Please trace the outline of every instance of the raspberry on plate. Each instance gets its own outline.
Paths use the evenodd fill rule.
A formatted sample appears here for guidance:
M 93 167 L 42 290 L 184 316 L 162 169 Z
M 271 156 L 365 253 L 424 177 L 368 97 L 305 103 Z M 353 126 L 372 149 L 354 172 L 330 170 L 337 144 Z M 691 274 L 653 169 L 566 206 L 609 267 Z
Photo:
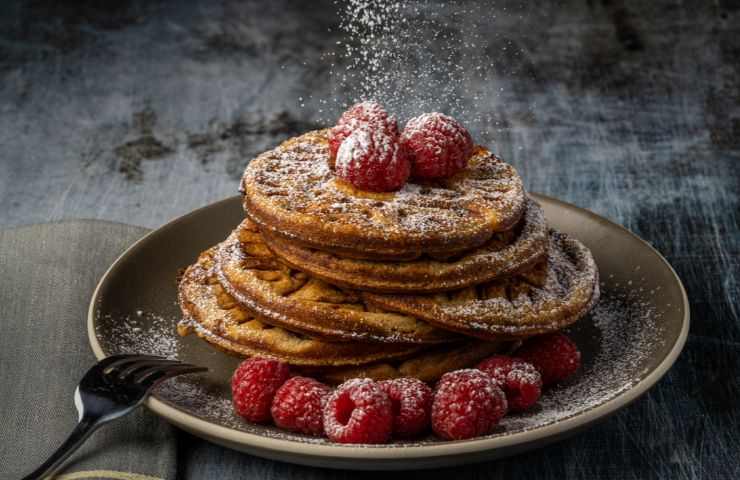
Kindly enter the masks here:
M 542 381 L 545 386 L 561 381 L 570 376 L 577 371 L 581 363 L 581 354 L 574 342 L 563 333 L 556 333 L 534 337 L 526 341 L 523 346 L 516 351 L 516 356 L 535 366 L 542 376 Z
M 409 438 L 417 436 L 428 429 L 430 422 L 430 415 L 432 399 L 432 390 L 423 381 L 413 378 L 399 378 L 379 382 L 379 385 L 391 400 L 393 412 L 393 436 L 400 438 Z
M 508 408 L 505 395 L 492 378 L 479 370 L 471 369 L 466 369 L 447 373 L 441 377 L 437 385 L 433 401 L 431 418 L 433 431 L 440 437 L 450 440 L 460 440 L 488 434 L 506 413 Z
M 412 175 L 416 178 L 424 178 L 428 179 L 449 177 L 466 167 L 473 150 L 473 142 L 470 134 L 458 121 L 444 114 L 434 112 L 423 114 L 409 120 L 401 135 L 401 142 L 407 151 L 412 163 Z
M 482 361 L 476 368 L 491 376 L 506 395 L 509 410 L 514 412 L 527 410 L 537 402 L 541 394 L 542 382 L 540 374 L 534 366 L 520 359 L 504 355 L 495 355 Z
M 365 125 L 356 129 L 342 142 L 337 155 L 335 169 L 336 175 L 359 189 L 378 192 L 392 191 L 398 189 L 404 185 L 410 175 L 410 163 L 405 151 L 399 143 L 398 139 L 379 129 L 375 129 L 371 126 Z
M 288 430 L 316 436 L 323 436 L 323 408 L 331 391 L 330 387 L 312 378 L 297 376 L 289 379 L 278 389 L 272 402 L 271 412 L 274 423 L 279 427 Z
M 393 415 L 391 401 L 379 385 L 370 379 L 353 379 L 343 383 L 331 394 L 324 408 L 323 420 L 325 433 L 331 441 L 341 443 L 365 443 L 372 444 L 385 443 L 390 440 L 393 424 Z
M 232 399 L 235 410 L 239 415 L 250 421 L 260 423 L 268 422 L 271 418 L 270 409 L 276 390 L 289 378 L 289 367 L 285 363 L 272 359 L 253 357 L 242 362 L 233 374 L 231 383 L 232 391 Z
M 334 168 L 337 154 L 341 144 L 353 131 L 361 126 L 369 125 L 376 129 L 385 131 L 394 138 L 398 136 L 398 127 L 395 117 L 389 116 L 382 106 L 375 102 L 365 101 L 356 104 L 343 113 L 335 126 L 330 129 L 329 136 L 330 158 L 329 163 L 331 168 Z

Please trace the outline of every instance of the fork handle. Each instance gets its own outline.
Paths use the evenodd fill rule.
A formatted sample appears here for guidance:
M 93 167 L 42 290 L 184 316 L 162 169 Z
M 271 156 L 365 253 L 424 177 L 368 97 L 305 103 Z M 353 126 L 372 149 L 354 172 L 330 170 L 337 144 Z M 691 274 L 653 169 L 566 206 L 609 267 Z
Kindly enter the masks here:
M 83 415 L 79 422 L 71 433 L 61 446 L 39 467 L 31 473 L 25 476 L 22 480 L 39 480 L 44 478 L 54 472 L 68 457 L 74 453 L 95 430 L 105 422 L 100 422 L 98 418 L 94 418 L 90 416 Z

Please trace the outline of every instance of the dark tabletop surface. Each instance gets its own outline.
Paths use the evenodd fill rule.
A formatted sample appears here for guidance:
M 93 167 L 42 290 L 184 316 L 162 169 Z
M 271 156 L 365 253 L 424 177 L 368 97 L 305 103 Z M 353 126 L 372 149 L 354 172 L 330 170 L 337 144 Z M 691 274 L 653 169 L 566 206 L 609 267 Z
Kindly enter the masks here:
M 665 412 L 678 407 L 658 389 L 634 406 L 642 415 L 623 413 L 608 422 L 607 433 L 618 436 L 603 445 L 619 449 L 595 464 L 577 455 L 572 439 L 538 454 L 528 467 L 522 459 L 460 470 L 469 476 L 502 478 L 512 473 L 611 477 L 722 478 L 740 470 L 729 445 L 739 446 L 738 425 L 740 318 L 740 2 L 691 2 L 596 0 L 574 0 L 559 2 L 484 2 L 496 17 L 482 34 L 481 51 L 494 60 L 484 75 L 467 86 L 480 97 L 466 110 L 473 135 L 519 169 L 527 188 L 588 208 L 636 232 L 663 253 L 685 283 L 692 309 L 691 337 L 676 369 L 662 383 L 691 399 L 693 419 Z M 342 37 L 334 2 L 122 1 L 104 9 L 89 1 L 74 8 L 52 1 L 3 2 L 0 13 L 0 226 L 10 226 L 73 218 L 98 218 L 151 227 L 236 192 L 241 171 L 253 155 L 296 133 L 317 127 L 340 112 L 337 104 L 353 96 L 352 88 L 332 77 L 326 60 Z M 324 471 L 274 464 L 203 444 L 184 434 L 182 442 L 194 475 L 205 456 L 253 473 L 249 478 L 288 476 L 322 478 Z M 434 7 L 453 34 L 465 34 L 466 23 L 453 21 L 456 5 Z M 465 67 L 476 67 L 470 57 L 461 58 Z M 321 99 L 340 98 L 327 107 Z

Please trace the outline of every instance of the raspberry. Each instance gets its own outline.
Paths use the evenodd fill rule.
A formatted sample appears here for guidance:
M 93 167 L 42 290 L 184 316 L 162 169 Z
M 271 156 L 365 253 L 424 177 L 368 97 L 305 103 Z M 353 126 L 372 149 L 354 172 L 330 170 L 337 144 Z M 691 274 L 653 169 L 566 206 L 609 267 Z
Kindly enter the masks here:
M 553 334 L 545 335 L 532 338 L 525 342 L 523 346 L 517 350 L 516 355 L 537 368 L 541 375 L 543 384 L 548 385 L 561 381 L 571 375 L 580 367 L 581 359 L 581 354 L 574 342 L 564 334 L 559 332 Z
M 400 438 L 410 438 L 421 434 L 428 428 L 430 421 L 430 414 L 432 399 L 432 390 L 423 382 L 414 378 L 401 378 L 379 382 L 379 386 L 387 394 L 391 401 L 393 412 L 393 435 Z
M 370 125 L 374 127 L 385 131 L 394 138 L 398 136 L 398 127 L 395 117 L 389 117 L 387 113 L 381 105 L 375 102 L 366 101 L 356 104 L 342 114 L 336 125 L 330 130 L 329 137 L 330 156 L 329 163 L 331 168 L 334 168 L 338 150 L 341 144 L 354 130 L 363 125 Z
M 342 143 L 337 155 L 336 164 L 336 175 L 360 189 L 379 192 L 397 190 L 405 183 L 409 176 L 410 170 L 410 163 L 405 151 L 396 138 L 381 130 L 374 129 L 370 126 L 366 125 L 355 129 Z
M 352 379 L 342 384 L 330 395 L 324 408 L 323 420 L 325 432 L 330 440 L 341 443 L 385 443 L 390 439 L 393 423 L 393 417 L 391 401 L 378 384 L 369 379 Z
M 522 411 L 526 410 L 536 403 L 541 394 L 542 382 L 540 374 L 534 366 L 520 359 L 502 355 L 494 355 L 480 363 L 476 368 L 491 376 L 506 395 L 509 411 Z
M 409 120 L 401 135 L 401 142 L 408 152 L 412 163 L 412 175 L 417 178 L 441 178 L 448 177 L 465 168 L 473 150 L 473 143 L 469 132 L 456 120 L 446 115 L 434 112 L 424 114 Z
M 288 365 L 273 359 L 255 357 L 243 361 L 233 374 L 231 383 L 234 408 L 239 415 L 250 421 L 260 423 L 267 422 L 271 419 L 270 410 L 271 404 L 276 391 L 289 377 L 289 369 Z
M 466 369 L 447 373 L 438 382 L 433 400 L 431 418 L 433 431 L 439 436 L 445 439 L 454 440 L 465 439 L 490 433 L 507 411 L 507 403 L 505 395 L 492 378 L 479 370 Z
M 271 412 L 273 420 L 278 427 L 288 430 L 318 436 L 323 435 L 323 407 L 328 396 L 331 392 L 331 388 L 324 384 L 311 378 L 296 376 L 287 380 L 277 391 L 272 402 Z

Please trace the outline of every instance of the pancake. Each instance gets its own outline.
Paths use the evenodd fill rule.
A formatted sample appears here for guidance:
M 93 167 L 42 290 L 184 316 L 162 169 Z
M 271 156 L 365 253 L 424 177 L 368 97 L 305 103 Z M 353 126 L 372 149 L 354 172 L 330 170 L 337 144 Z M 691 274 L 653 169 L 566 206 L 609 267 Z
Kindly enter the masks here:
M 186 270 L 179 283 L 179 298 L 180 306 L 185 317 L 178 327 L 179 334 L 186 335 L 193 332 L 219 349 L 233 355 L 245 357 L 262 356 L 276 358 L 292 365 L 316 367 L 333 367 L 359 365 L 399 357 L 406 357 L 419 351 L 420 347 L 400 344 L 385 344 L 333 343 L 325 342 L 288 331 L 261 321 L 227 294 L 218 282 L 213 269 L 213 248 L 201 254 L 197 262 Z
M 268 248 L 254 223 L 247 219 L 215 250 L 215 269 L 220 283 L 230 295 L 265 322 L 301 333 L 333 341 L 351 341 L 418 344 L 434 344 L 457 340 L 459 336 L 409 316 L 366 305 L 358 292 L 343 290 L 286 265 Z
M 426 257 L 412 261 L 376 261 L 353 259 L 318 250 L 305 248 L 267 230 L 262 231 L 268 246 L 285 262 L 324 281 L 347 288 L 382 293 L 431 293 L 458 289 L 486 282 L 528 268 L 545 257 L 548 243 L 548 231 L 543 211 L 535 201 L 529 199 L 525 215 L 517 227 L 508 231 L 495 234 L 485 245 L 465 254 L 446 260 L 439 260 Z
M 562 233 L 550 231 L 547 259 L 529 270 L 506 278 L 456 291 L 431 295 L 398 295 L 363 293 L 363 298 L 369 303 L 378 307 L 414 316 L 437 326 L 480 338 L 522 337 L 546 333 L 562 329 L 587 314 L 599 299 L 598 271 L 590 251 L 578 241 Z
M 423 254 L 446 257 L 478 247 L 489 241 L 494 233 L 509 230 L 519 221 L 525 209 L 526 197 L 521 180 L 515 169 L 482 147 L 476 147 L 467 168 L 451 178 L 422 184 L 408 183 L 397 192 L 381 193 L 363 192 L 336 178 L 328 165 L 329 149 L 326 129 L 307 133 L 289 140 L 252 160 L 245 170 L 241 184 L 246 214 L 262 229 L 305 247 L 326 251 L 348 257 L 375 260 L 407 260 L 419 258 Z

